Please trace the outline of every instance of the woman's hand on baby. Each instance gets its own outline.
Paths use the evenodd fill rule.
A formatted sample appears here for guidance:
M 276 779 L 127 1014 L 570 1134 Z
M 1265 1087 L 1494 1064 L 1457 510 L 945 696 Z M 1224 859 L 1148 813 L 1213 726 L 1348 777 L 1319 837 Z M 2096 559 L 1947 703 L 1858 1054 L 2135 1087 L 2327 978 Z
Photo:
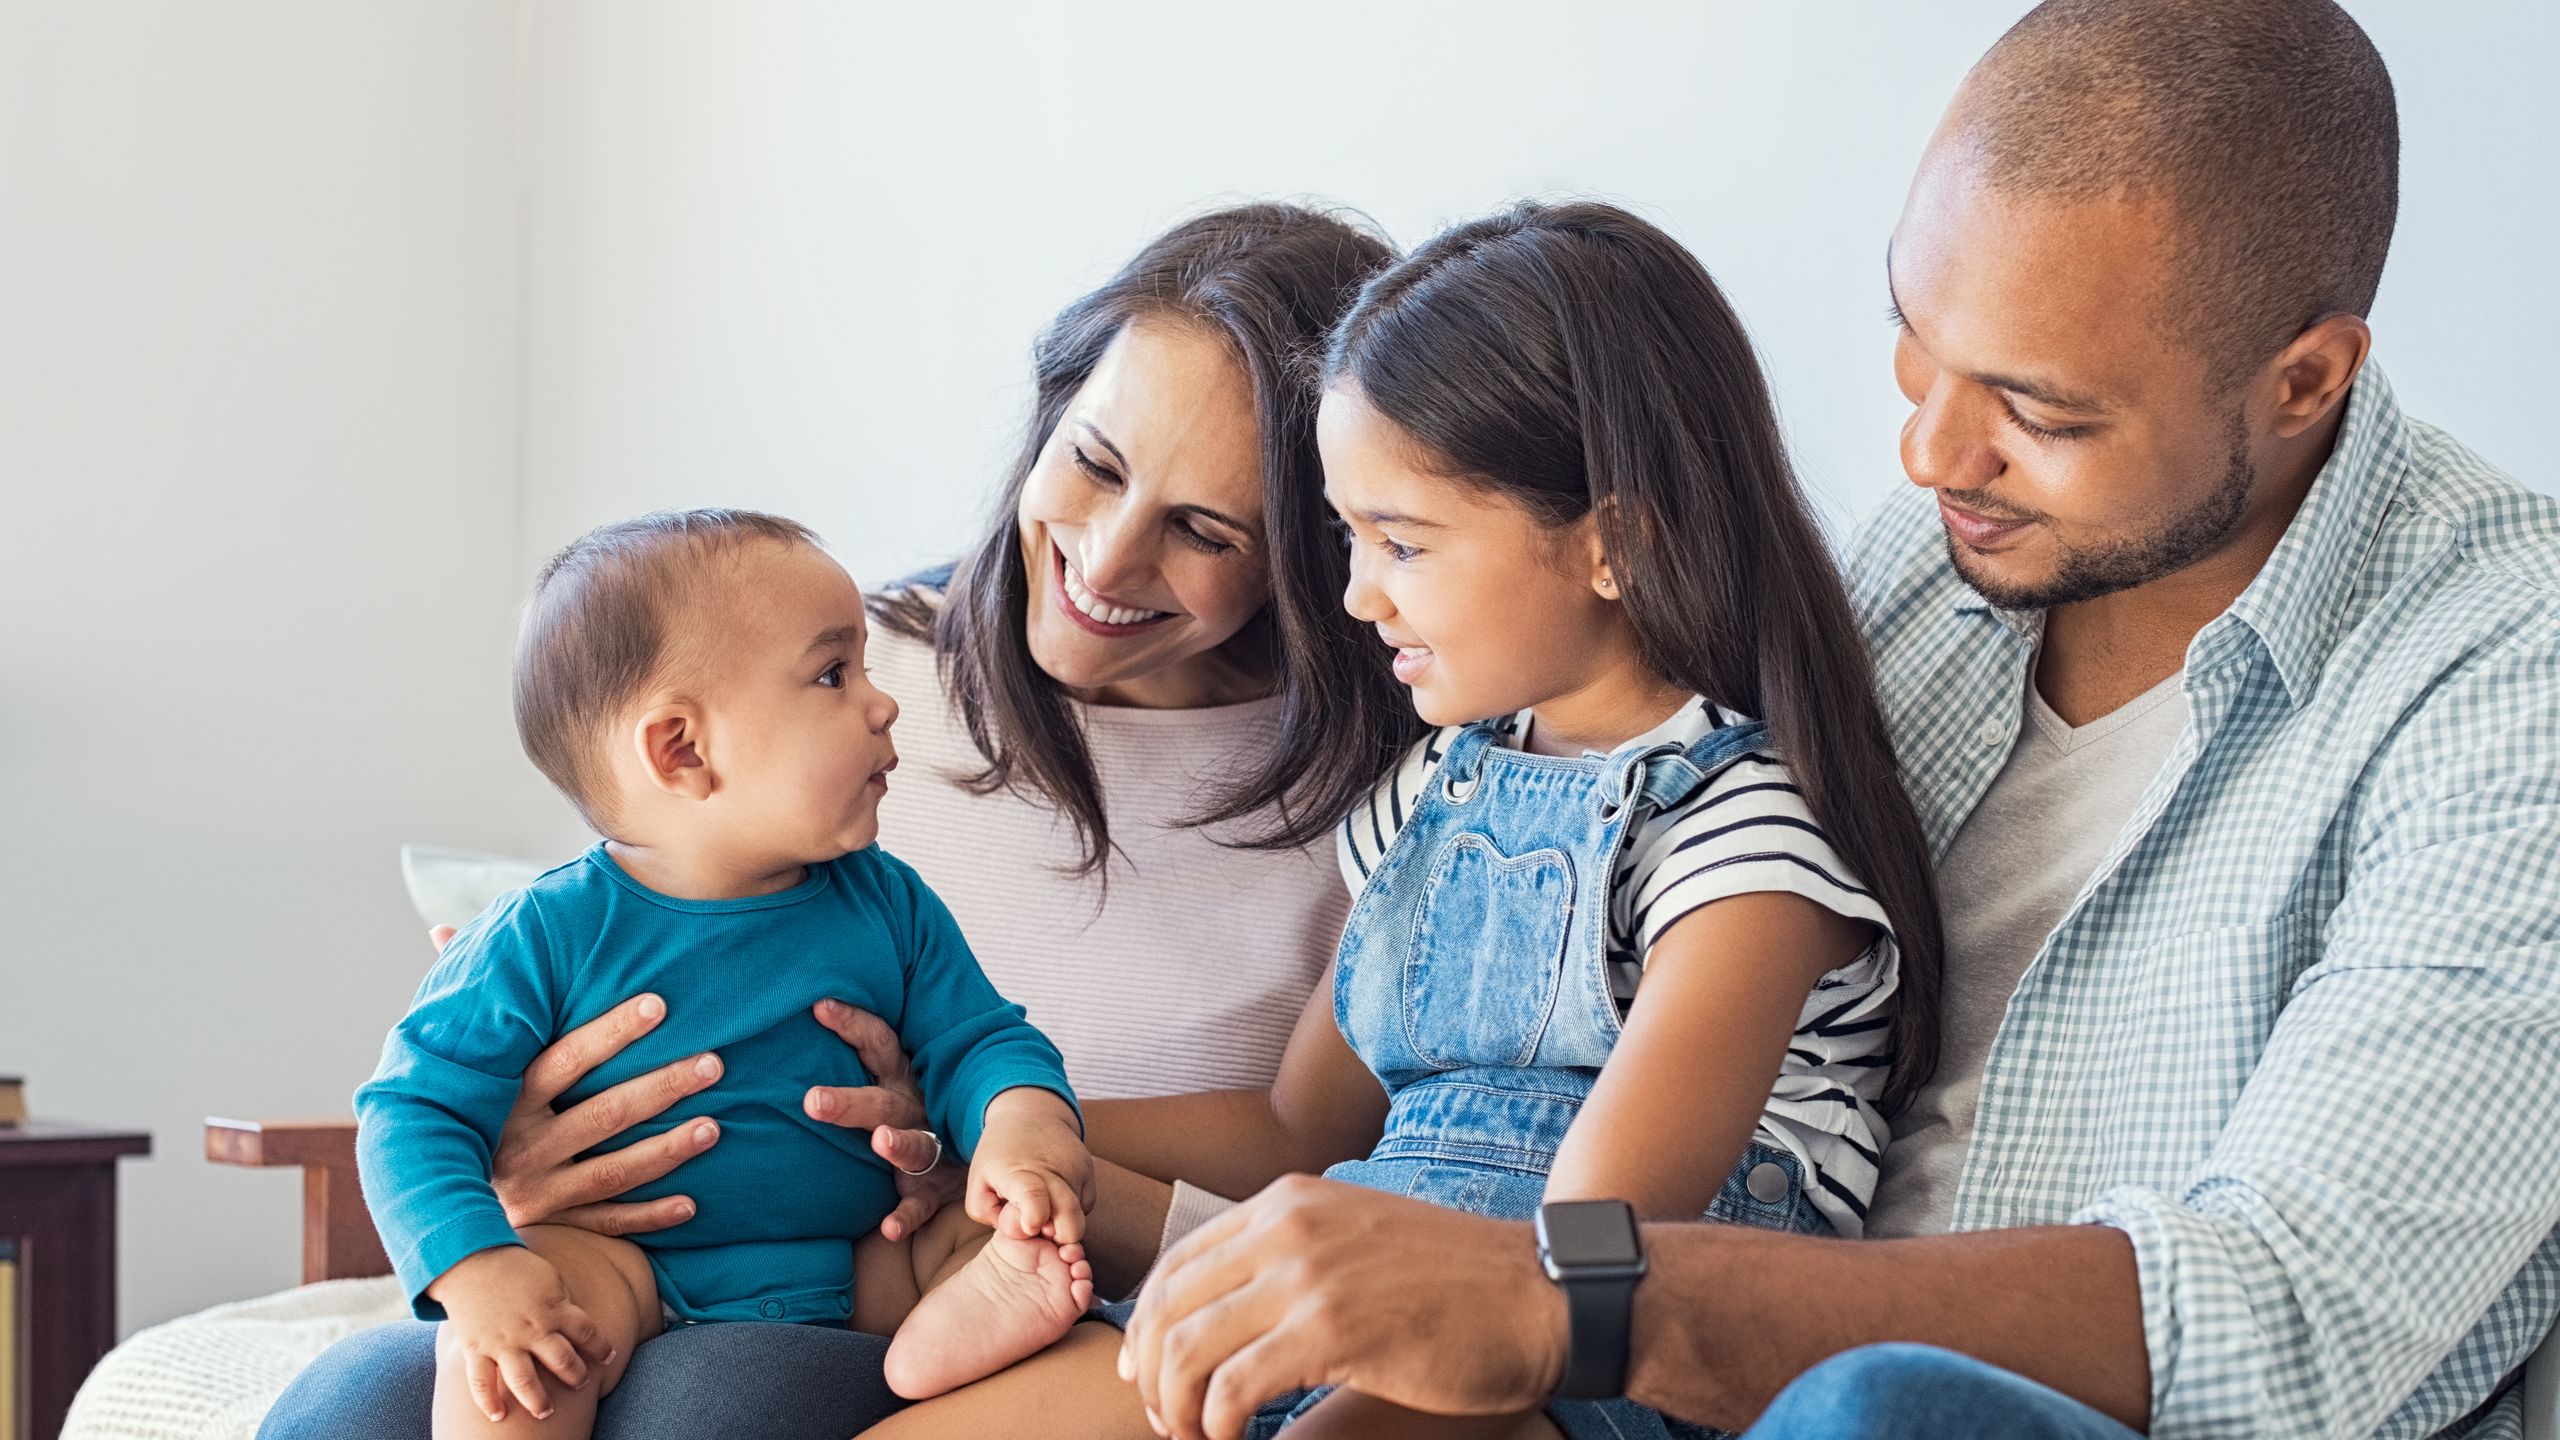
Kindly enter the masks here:
M 1057 1094 L 1034 1087 L 1021 1087 L 1002 1092 L 988 1104 L 978 1146 L 969 1169 L 967 1213 L 980 1223 L 1025 1238 L 1039 1234 L 1064 1245 L 1083 1241 L 1085 1215 L 1094 1198 L 1093 1163 L 1074 1110 Z
M 521 1246 L 504 1246 L 473 1253 L 430 1284 L 426 1293 L 448 1311 L 438 1337 L 440 1364 L 461 1366 L 472 1402 L 494 1423 L 504 1421 L 510 1396 L 537 1420 L 553 1412 L 543 1371 L 572 1388 L 584 1387 L 595 1369 L 611 1362 L 614 1352 L 597 1323 L 570 1299 L 557 1268 Z
M 962 1177 L 957 1166 L 940 1164 L 942 1145 L 926 1126 L 926 1112 L 907 1057 L 894 1030 L 877 1016 L 831 998 L 813 1008 L 818 1021 L 853 1049 L 875 1083 L 865 1087 L 812 1087 L 804 1098 L 804 1111 L 813 1118 L 849 1128 L 870 1129 L 873 1152 L 897 1171 L 898 1206 L 880 1223 L 880 1234 L 892 1242 L 906 1237 L 961 1196 Z
M 658 996 L 646 993 L 629 999 L 546 1047 L 529 1066 L 492 1163 L 492 1182 L 513 1226 L 556 1222 L 615 1237 L 666 1229 L 692 1218 L 694 1202 L 680 1193 L 645 1202 L 615 1202 L 614 1197 L 664 1176 L 717 1142 L 718 1124 L 706 1118 L 613 1152 L 581 1160 L 577 1157 L 715 1082 L 722 1073 L 719 1057 L 707 1053 L 678 1060 L 554 1113 L 552 1102 L 595 1068 L 653 1029 L 664 1018 L 665 1006 Z M 452 926 L 429 931 L 440 950 L 453 936 Z

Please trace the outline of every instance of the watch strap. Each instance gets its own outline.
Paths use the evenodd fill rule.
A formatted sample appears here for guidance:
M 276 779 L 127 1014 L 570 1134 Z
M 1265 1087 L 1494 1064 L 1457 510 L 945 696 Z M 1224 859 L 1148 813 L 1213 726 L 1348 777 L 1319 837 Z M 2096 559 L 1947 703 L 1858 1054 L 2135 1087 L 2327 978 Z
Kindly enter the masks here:
M 1623 1396 L 1629 1354 L 1633 1296 L 1640 1277 L 1567 1276 L 1558 1282 L 1568 1307 L 1568 1354 L 1557 1396 L 1575 1399 L 1605 1399 Z

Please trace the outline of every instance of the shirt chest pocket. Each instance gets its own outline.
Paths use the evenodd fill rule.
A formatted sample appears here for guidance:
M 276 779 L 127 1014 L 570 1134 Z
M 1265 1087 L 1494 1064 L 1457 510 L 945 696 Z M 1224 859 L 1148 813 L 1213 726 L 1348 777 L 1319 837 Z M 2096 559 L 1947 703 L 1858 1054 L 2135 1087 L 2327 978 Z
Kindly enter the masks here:
M 1435 1068 L 1526 1065 L 1537 1049 L 1555 1005 L 1575 903 L 1572 860 L 1562 851 L 1546 847 L 1515 858 L 1503 855 L 1480 833 L 1460 833 L 1437 856 L 1418 905 L 1403 972 L 1404 1038 L 1417 1059 Z
M 2174 1180 L 2202 1161 L 2258 1065 L 2288 989 L 2317 941 L 2317 928 L 2297 915 L 2225 925 L 2170 938 L 2139 953 L 2111 1037 L 2112 1062 L 2091 1071 L 2111 1077 L 2098 1091 L 2105 1114 L 2094 1134 L 2124 1149 L 2118 1159 L 2161 1170 L 2154 1180 Z

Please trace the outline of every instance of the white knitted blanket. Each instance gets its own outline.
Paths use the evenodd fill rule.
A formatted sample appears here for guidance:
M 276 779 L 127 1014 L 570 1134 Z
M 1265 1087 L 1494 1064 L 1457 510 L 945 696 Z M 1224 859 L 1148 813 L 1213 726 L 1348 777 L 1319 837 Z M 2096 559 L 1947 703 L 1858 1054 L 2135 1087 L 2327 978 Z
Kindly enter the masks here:
M 398 1282 L 392 1276 L 315 1283 L 269 1296 L 222 1305 L 137 1332 L 108 1354 L 85 1381 L 71 1408 L 60 1440 L 251 1440 L 271 1405 L 295 1376 L 333 1342 L 363 1329 L 406 1317 L 409 1311 Z

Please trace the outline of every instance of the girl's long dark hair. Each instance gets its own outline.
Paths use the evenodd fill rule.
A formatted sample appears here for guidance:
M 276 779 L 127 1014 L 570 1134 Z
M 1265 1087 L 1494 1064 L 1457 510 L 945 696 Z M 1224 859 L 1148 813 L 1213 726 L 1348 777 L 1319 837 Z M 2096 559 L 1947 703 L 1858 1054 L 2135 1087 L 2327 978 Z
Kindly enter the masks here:
M 1189 825 L 1244 822 L 1226 841 L 1241 848 L 1290 849 L 1320 841 L 1422 730 L 1401 688 L 1373 657 L 1374 637 L 1342 608 L 1348 560 L 1329 527 L 1315 442 L 1312 373 L 1326 336 L 1367 279 L 1395 259 L 1385 240 L 1342 217 L 1297 205 L 1257 202 L 1184 221 L 1155 239 L 1112 278 L 1059 313 L 1033 347 L 1035 401 L 1018 454 L 981 539 L 957 566 L 939 604 L 915 591 L 885 593 L 871 604 L 879 624 L 933 644 L 944 683 L 987 767 L 962 781 L 980 794 L 1006 787 L 1058 806 L 1080 835 L 1079 875 L 1099 873 L 1111 851 L 1110 826 L 1075 705 L 1032 659 L 1025 635 L 1031 592 L 1015 518 L 1022 490 L 1067 407 L 1122 328 L 1140 317 L 1181 319 L 1219 332 L 1246 373 L 1256 400 L 1264 483 L 1263 527 L 1274 599 L 1247 634 L 1270 653 L 1279 712 L 1278 738 L 1266 754 L 1238 756 L 1235 777 L 1206 794 Z
M 1901 974 L 1884 1108 L 1898 1111 L 1935 1069 L 1942 937 L 1927 844 L 1902 783 L 1847 595 L 1788 461 L 1770 394 L 1745 330 L 1700 262 L 1662 231 L 1615 206 L 1528 204 L 1448 230 L 1369 283 L 1329 344 L 1323 383 L 1352 385 L 1459 480 L 1509 497 L 1552 526 L 1594 515 L 1644 660 L 1657 674 L 1724 707 L 1763 719 L 1829 843 L 1877 898 L 1901 946 Z

